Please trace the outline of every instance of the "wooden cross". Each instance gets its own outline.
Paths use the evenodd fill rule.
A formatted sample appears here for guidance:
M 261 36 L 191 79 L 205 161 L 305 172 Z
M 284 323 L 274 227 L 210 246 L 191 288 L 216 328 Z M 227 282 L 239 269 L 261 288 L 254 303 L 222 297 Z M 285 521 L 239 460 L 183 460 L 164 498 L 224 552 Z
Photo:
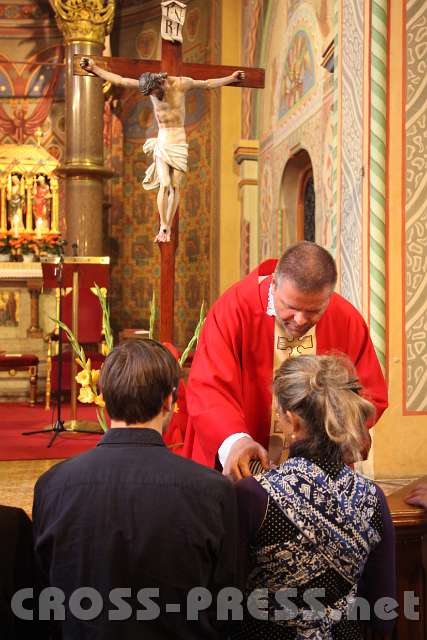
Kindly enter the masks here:
M 134 60 L 122 57 L 107 57 L 91 56 L 95 64 L 107 70 L 129 78 L 138 78 L 143 72 L 166 72 L 172 76 L 186 76 L 198 80 L 205 80 L 229 75 L 238 69 L 245 71 L 245 79 L 227 86 L 264 88 L 264 69 L 234 66 L 186 63 L 182 61 L 182 45 L 178 42 L 173 42 L 162 39 L 161 60 Z M 174 310 L 175 268 L 175 256 L 178 244 L 179 211 L 177 211 L 174 218 L 172 227 L 171 242 L 158 242 L 161 255 L 160 312 L 160 341 L 173 343 Z M 81 54 L 75 54 L 74 59 L 74 75 L 89 75 L 80 66 Z

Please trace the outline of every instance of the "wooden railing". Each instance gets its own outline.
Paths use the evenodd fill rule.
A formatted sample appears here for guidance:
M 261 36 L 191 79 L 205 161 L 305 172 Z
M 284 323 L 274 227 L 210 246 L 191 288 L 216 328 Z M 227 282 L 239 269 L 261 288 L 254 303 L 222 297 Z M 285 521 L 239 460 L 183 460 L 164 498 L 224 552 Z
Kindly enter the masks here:
M 420 508 L 412 507 L 403 500 L 414 485 L 420 482 L 427 483 L 427 475 L 426 477 L 399 490 L 388 496 L 388 504 L 391 512 L 396 534 L 396 554 L 399 614 L 395 629 L 392 636 L 392 640 L 427 640 L 427 512 Z M 419 602 L 415 609 L 419 614 L 419 620 L 411 620 L 405 613 L 405 593 L 413 592 Z M 384 636 L 380 636 L 368 631 L 365 635 L 365 640 L 385 640 Z

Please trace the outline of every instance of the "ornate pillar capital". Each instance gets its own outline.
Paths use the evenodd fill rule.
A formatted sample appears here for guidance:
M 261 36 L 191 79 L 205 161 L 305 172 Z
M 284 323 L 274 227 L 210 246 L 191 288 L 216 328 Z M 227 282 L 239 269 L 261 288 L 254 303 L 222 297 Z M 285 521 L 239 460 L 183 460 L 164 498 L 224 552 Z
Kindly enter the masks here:
M 58 27 L 64 36 L 66 45 L 76 41 L 85 41 L 103 45 L 105 38 L 111 31 L 113 23 L 115 7 L 115 0 L 54 0 L 54 5 L 56 13 L 56 19 Z

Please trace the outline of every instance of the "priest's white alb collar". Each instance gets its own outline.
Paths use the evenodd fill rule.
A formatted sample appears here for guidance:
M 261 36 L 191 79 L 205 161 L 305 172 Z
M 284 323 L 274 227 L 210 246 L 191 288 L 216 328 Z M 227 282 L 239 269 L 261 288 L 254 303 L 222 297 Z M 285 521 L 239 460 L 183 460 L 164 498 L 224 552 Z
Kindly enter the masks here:
M 276 313 L 274 305 L 273 294 L 273 283 L 271 283 L 269 289 L 268 294 L 268 298 L 266 311 L 267 315 L 271 316 L 276 317 Z

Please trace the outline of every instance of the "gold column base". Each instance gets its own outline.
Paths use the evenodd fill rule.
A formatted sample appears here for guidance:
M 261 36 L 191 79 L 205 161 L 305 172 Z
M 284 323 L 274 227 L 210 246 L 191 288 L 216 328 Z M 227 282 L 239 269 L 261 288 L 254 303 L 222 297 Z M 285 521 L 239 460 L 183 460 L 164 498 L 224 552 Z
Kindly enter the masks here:
M 69 420 L 64 422 L 64 426 L 65 430 L 70 431 L 78 432 L 101 433 L 99 434 L 105 433 L 101 427 L 98 422 L 93 421 L 81 420 L 73 419 L 75 420 Z

